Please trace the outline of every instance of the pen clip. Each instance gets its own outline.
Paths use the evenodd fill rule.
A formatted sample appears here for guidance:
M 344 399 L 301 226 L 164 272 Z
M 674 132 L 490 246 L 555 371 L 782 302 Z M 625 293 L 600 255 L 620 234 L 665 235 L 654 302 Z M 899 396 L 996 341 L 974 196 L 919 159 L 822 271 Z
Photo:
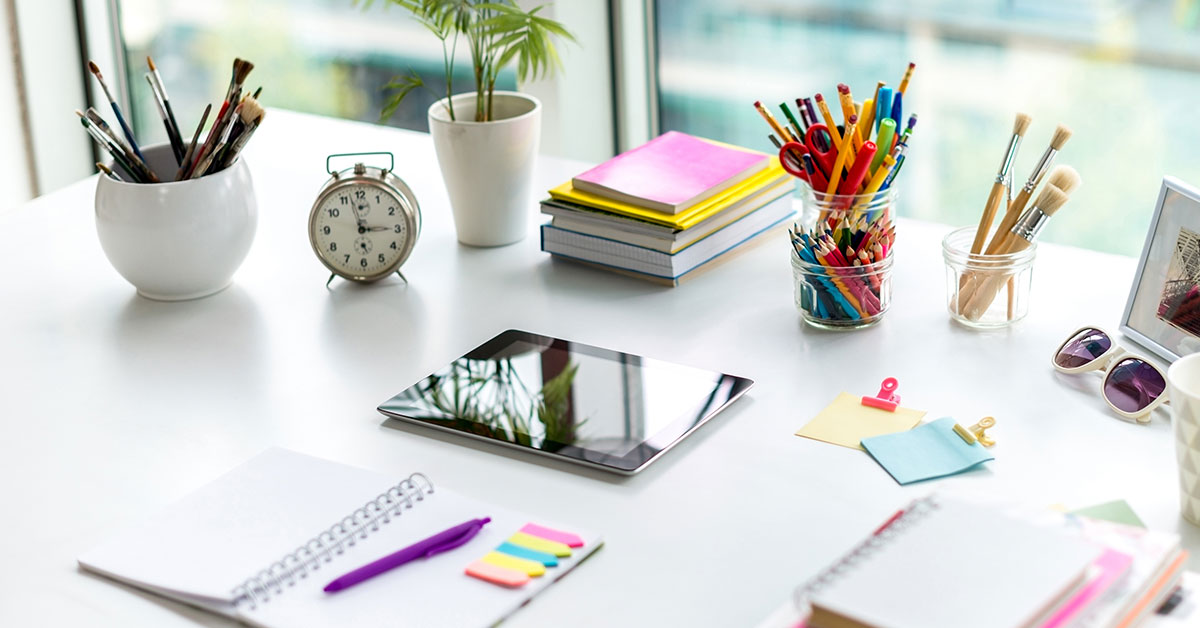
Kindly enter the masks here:
M 428 548 L 422 557 L 426 558 L 454 549 L 466 544 L 476 536 L 486 522 L 478 522 L 483 520 L 478 520 L 474 525 L 465 530 L 458 536 L 448 540 L 441 544 Z

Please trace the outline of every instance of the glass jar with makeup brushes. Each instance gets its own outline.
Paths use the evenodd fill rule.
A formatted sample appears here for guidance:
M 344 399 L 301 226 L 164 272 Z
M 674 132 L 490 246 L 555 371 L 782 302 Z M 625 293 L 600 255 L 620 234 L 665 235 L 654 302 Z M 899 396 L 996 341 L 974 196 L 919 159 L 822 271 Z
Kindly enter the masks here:
M 793 271 L 795 303 L 805 322 L 817 328 L 833 330 L 846 330 L 867 327 L 880 321 L 891 304 L 892 269 L 895 234 L 893 220 L 897 193 L 894 188 L 873 194 L 833 195 L 816 192 L 806 183 L 801 183 L 802 221 L 792 232 L 791 266 Z

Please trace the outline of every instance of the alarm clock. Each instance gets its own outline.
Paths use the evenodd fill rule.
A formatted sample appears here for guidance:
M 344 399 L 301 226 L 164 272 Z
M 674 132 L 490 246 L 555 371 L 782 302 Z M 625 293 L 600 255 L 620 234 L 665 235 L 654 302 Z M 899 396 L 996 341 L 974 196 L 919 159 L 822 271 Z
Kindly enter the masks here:
M 308 233 L 312 249 L 318 258 L 332 273 L 326 285 L 336 276 L 363 283 L 376 281 L 394 272 L 407 282 L 399 268 L 408 259 L 420 234 L 421 215 L 418 203 L 410 188 L 393 173 L 394 157 L 390 152 L 329 155 L 325 168 L 331 176 L 323 185 L 311 209 L 308 226 Z M 339 171 L 331 170 L 331 160 L 338 157 L 357 157 L 369 155 L 388 155 L 391 164 L 385 169 L 356 162 L 352 168 Z

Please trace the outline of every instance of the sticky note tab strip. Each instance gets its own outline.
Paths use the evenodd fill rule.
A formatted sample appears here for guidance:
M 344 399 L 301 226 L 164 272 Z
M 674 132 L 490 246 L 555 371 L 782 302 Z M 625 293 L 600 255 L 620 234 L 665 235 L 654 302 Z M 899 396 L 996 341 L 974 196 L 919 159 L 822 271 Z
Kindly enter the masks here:
M 549 528 L 532 523 L 527 523 L 519 532 L 564 544 L 572 548 L 582 547 L 584 544 L 582 538 L 578 535 Z
M 502 543 L 493 551 L 466 567 L 467 575 L 502 586 L 519 587 L 529 582 L 530 578 L 544 575 L 547 567 L 558 567 L 559 559 L 572 556 L 571 547 L 580 547 L 584 545 L 582 538 L 575 534 L 529 523 Z
M 466 574 L 476 578 L 502 586 L 513 587 L 519 587 L 529 582 L 530 578 L 526 573 L 478 560 L 470 564 L 466 569 Z
M 558 557 L 567 557 L 571 556 L 571 550 L 567 545 L 556 541 L 549 540 L 522 532 L 517 532 L 508 538 L 508 542 L 537 551 L 552 554 Z
M 539 562 L 548 567 L 558 566 L 558 558 L 552 554 L 541 552 L 507 542 L 505 542 L 496 548 L 496 552 L 501 552 L 519 558 Z

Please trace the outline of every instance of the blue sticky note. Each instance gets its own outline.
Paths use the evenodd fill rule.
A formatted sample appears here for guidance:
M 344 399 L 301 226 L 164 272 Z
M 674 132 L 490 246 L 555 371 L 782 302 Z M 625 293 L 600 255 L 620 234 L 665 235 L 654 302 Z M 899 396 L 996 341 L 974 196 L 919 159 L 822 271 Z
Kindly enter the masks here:
M 994 456 L 979 443 L 969 444 L 953 431 L 955 420 L 947 417 L 905 431 L 862 439 L 861 445 L 900 485 L 952 475 L 966 471 L 984 462 L 993 460 Z
M 545 566 L 550 567 L 557 566 L 558 562 L 557 557 L 551 554 L 541 552 L 517 545 L 506 541 L 497 547 L 496 551 L 516 557 L 542 563 Z

